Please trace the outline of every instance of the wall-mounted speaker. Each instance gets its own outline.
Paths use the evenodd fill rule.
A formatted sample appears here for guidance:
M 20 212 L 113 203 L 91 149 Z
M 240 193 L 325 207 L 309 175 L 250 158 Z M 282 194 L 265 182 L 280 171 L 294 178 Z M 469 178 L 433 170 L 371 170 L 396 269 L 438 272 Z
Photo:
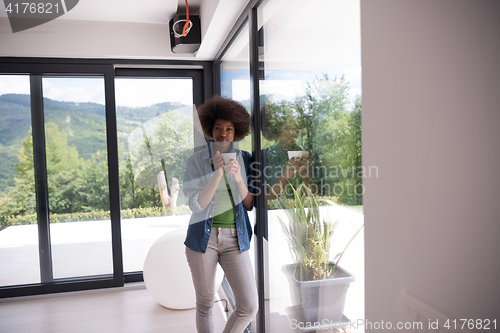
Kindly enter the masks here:
M 189 15 L 189 19 L 191 22 L 189 31 L 186 36 L 182 36 L 183 29 L 186 22 L 186 15 L 176 15 L 171 19 L 169 23 L 170 33 L 170 39 L 171 49 L 173 53 L 192 53 L 198 50 L 200 46 L 201 42 L 201 29 L 200 20 L 199 16 L 195 15 Z

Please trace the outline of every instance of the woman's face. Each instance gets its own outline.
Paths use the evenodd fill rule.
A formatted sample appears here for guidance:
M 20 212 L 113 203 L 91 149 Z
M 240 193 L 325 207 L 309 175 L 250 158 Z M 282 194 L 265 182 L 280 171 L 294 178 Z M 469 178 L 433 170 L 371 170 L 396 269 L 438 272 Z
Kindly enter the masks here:
M 230 143 L 233 141 L 234 137 L 234 125 L 232 122 L 225 120 L 221 119 L 217 119 L 214 124 L 213 129 L 212 136 L 213 134 L 214 141 L 222 143 Z

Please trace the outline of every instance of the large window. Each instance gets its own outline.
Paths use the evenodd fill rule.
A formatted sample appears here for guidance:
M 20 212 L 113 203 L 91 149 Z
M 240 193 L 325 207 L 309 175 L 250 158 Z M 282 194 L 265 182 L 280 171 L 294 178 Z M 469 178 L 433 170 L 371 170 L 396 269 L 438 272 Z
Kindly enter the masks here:
M 124 272 L 141 272 L 147 255 L 153 243 L 162 235 L 175 230 L 187 228 L 191 211 L 187 205 L 187 201 L 181 190 L 186 159 L 194 152 L 193 109 L 193 80 L 189 78 L 152 78 L 120 77 L 115 79 L 117 111 L 118 144 L 120 160 L 121 204 L 121 224 L 123 251 Z
M 296 328 L 303 328 L 310 322 L 309 329 L 329 329 L 328 325 L 364 318 L 363 271 L 363 247 L 362 230 L 353 240 L 338 265 L 352 274 L 356 280 L 347 287 L 327 287 L 327 280 L 332 276 L 329 266 L 320 266 L 322 260 L 336 262 L 339 258 L 336 254 L 343 251 L 351 238 L 363 225 L 362 205 L 361 126 L 361 79 L 359 1 L 342 2 L 321 0 L 303 1 L 267 0 L 258 7 L 259 48 L 260 78 L 260 101 L 263 141 L 264 169 L 267 188 L 267 217 L 269 237 L 268 261 L 269 293 L 266 297 L 266 331 L 292 332 Z M 345 296 L 345 309 L 337 317 L 329 307 L 338 307 L 343 299 L 335 300 L 335 294 L 342 288 L 348 288 Z M 306 282 L 315 284 L 318 294 L 312 298 Z M 333 227 L 338 222 L 330 241 L 328 226 Z M 311 225 L 315 223 L 321 228 L 312 231 Z M 316 211 L 314 201 L 319 201 L 321 207 Z M 305 196 L 307 201 L 297 201 Z M 335 274 L 341 274 L 338 267 Z
M 113 273 L 110 212 L 105 106 L 104 77 L 43 77 L 42 82 L 44 102 L 45 137 L 51 248 L 54 279 L 109 274 Z
M 114 68 L 110 60 L 96 65 L 91 60 L 75 66 L 74 61 L 14 63 L 1 60 L 0 65 L 0 149 L 2 167 L 0 177 L 0 297 L 5 297 L 118 286 L 122 286 L 124 281 L 141 281 L 145 258 L 152 244 L 163 235 L 175 229 L 186 229 L 191 211 L 182 192 L 182 181 L 186 157 L 207 145 L 195 122 L 196 109 L 212 92 L 210 64 L 206 62 L 191 64 L 192 69 L 181 70 Z
M 34 151 L 38 154 L 44 145 L 45 157 L 37 162 L 46 165 L 48 204 L 50 227 L 45 238 L 49 241 L 50 249 L 41 255 L 46 258 L 44 271 L 48 272 L 42 282 L 66 278 L 109 274 L 113 273 L 111 237 L 105 110 L 104 103 L 104 77 L 55 77 L 31 78 L 41 84 L 43 103 L 42 117 L 44 138 L 34 141 L 31 115 L 30 76 L 2 76 L 5 92 L 0 98 L 4 127 L 2 132 L 4 156 L 2 192 L 2 230 L 0 235 L 6 239 L 1 243 L 3 248 L 2 263 L 2 285 L 14 285 L 40 282 L 39 238 L 37 206 L 37 192 L 35 188 Z M 7 86 L 19 87 L 17 91 L 8 92 Z M 40 126 L 34 130 L 40 132 Z M 38 173 L 36 177 L 44 177 Z
M 23 75 L 0 74 L 0 97 L 2 169 L 0 187 L 1 202 L 0 215 L 0 295 L 4 297 L 122 285 L 121 255 L 116 231 L 119 224 L 119 215 L 115 213 L 118 206 L 118 178 L 112 170 L 117 161 L 116 149 L 110 149 L 116 141 L 109 135 L 113 128 L 114 98 L 109 98 L 113 88 L 107 84 L 111 76 L 112 66 L 76 66 L 52 65 L 48 74 L 42 65 L 15 65 L 5 66 L 1 63 L 0 71 L 27 73 Z
M 220 62 L 220 82 L 221 96 L 235 100 L 239 102 L 251 113 L 251 107 L 250 70 L 249 43 L 249 25 L 246 21 L 235 36 L 230 46 L 224 53 Z M 255 133 L 253 130 L 252 133 L 240 141 L 234 144 L 238 149 L 252 153 L 253 149 L 253 142 L 252 138 Z M 250 250 L 250 258 L 254 271 L 256 271 L 257 260 L 256 253 L 255 238 Z M 255 226 L 255 209 L 248 212 L 251 224 Z M 250 327 L 256 328 L 256 322 L 249 324 L 248 331 L 250 331 Z M 230 284 L 225 284 L 225 289 L 231 290 Z M 231 295 L 231 291 L 227 294 Z
M 314 200 L 324 200 L 318 211 L 328 223 L 339 222 L 333 237 L 324 248 L 328 260 L 334 262 L 354 234 L 359 230 L 339 264 L 356 278 L 348 287 L 342 316 L 337 322 L 364 318 L 363 223 L 363 179 L 377 170 L 364 170 L 361 165 L 361 66 L 359 1 L 299 0 L 251 0 L 215 60 L 214 73 L 211 63 L 189 63 L 191 69 L 182 69 L 178 62 L 170 69 L 163 63 L 115 66 L 111 60 L 77 65 L 72 60 L 62 66 L 50 61 L 38 64 L 0 63 L 0 164 L 0 292 L 28 285 L 39 287 L 34 293 L 105 287 L 123 285 L 124 275 L 131 281 L 140 281 L 145 258 L 154 241 L 169 231 L 187 228 L 190 212 L 182 192 L 182 178 L 187 156 L 207 145 L 196 123 L 196 107 L 212 95 L 212 73 L 216 78 L 217 93 L 241 102 L 253 116 L 253 133 L 240 143 L 238 148 L 254 153 L 257 168 L 263 175 L 262 192 L 256 196 L 257 209 L 250 212 L 252 223 L 261 227 L 251 248 L 259 289 L 261 317 L 266 326 L 254 325 L 253 329 L 275 332 L 295 331 L 292 324 L 305 320 L 305 306 L 296 300 L 304 290 L 291 288 L 292 277 L 286 275 L 287 267 L 298 267 L 287 232 L 293 224 L 287 204 L 294 201 L 294 189 L 301 187 Z M 305 212 L 317 212 L 308 200 Z M 85 283 L 90 283 L 67 288 L 68 283 Z
M 247 22 L 242 27 L 229 48 L 226 51 L 222 57 L 220 65 L 220 76 L 221 96 L 233 99 L 243 104 L 250 113 L 251 109 L 250 69 L 249 54 L 249 27 Z M 239 149 L 252 152 L 252 143 L 251 136 L 247 136 L 246 138 L 237 144 Z

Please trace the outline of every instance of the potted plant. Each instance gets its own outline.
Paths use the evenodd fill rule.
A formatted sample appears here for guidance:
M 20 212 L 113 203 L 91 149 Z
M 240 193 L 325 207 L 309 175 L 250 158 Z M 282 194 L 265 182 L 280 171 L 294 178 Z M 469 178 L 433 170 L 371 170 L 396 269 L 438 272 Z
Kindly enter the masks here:
M 363 227 L 359 228 L 348 241 L 342 252 L 337 253 L 333 262 L 329 260 L 332 237 L 339 223 L 326 220 L 320 216 L 320 207 L 321 203 L 328 205 L 338 205 L 332 201 L 322 199 L 316 195 L 305 185 L 301 183 L 296 189 L 290 184 L 286 185 L 293 190 L 293 198 L 285 198 L 283 189 L 278 196 L 279 207 L 284 210 L 288 218 L 288 224 L 278 217 L 280 224 L 288 242 L 294 263 L 282 266 L 282 270 L 289 280 L 293 307 L 287 309 L 288 313 L 299 321 L 311 323 L 343 323 L 343 312 L 346 293 L 350 283 L 354 281 L 354 276 L 338 265 L 345 251 L 353 240 Z

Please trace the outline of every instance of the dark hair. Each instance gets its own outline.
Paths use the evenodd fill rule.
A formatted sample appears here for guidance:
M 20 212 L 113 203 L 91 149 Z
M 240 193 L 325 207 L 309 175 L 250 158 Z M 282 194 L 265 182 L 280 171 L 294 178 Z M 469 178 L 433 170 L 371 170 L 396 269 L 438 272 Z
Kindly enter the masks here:
M 213 96 L 212 98 L 200 106 L 197 110 L 201 126 L 206 137 L 213 140 L 213 130 L 214 124 L 217 119 L 221 119 L 232 122 L 234 126 L 234 141 L 239 141 L 245 138 L 250 133 L 251 123 L 251 119 L 250 115 L 243 105 L 231 99 L 220 97 L 222 96 Z

